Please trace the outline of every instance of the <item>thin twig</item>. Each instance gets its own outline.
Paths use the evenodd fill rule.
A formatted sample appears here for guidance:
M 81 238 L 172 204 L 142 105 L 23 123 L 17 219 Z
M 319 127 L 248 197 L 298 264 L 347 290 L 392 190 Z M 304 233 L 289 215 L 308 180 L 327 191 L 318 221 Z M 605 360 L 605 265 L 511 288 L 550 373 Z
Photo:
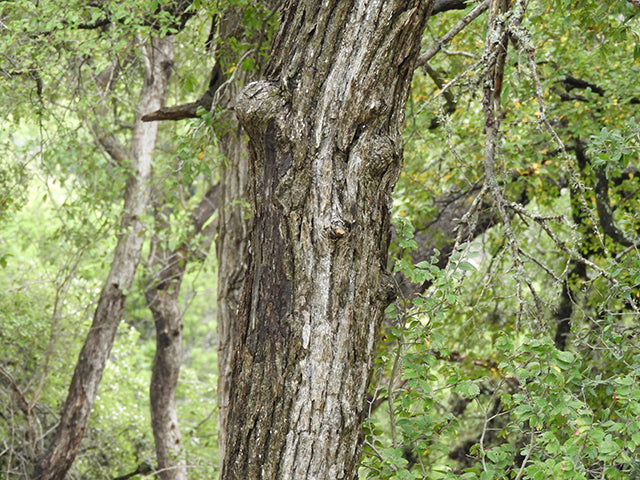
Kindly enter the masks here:
M 438 39 L 438 41 L 430 47 L 417 59 L 416 66 L 420 67 L 424 65 L 434 56 L 459 33 L 470 23 L 486 10 L 488 9 L 489 4 L 489 0 L 485 0 L 478 5 L 465 16 L 451 29 L 444 35 Z
M 519 480 L 521 479 L 525 469 L 527 463 L 532 451 L 533 451 L 534 442 L 535 438 L 533 428 L 530 432 L 530 442 L 529 447 L 525 456 L 525 457 L 522 462 L 520 468 L 516 477 L 515 480 Z

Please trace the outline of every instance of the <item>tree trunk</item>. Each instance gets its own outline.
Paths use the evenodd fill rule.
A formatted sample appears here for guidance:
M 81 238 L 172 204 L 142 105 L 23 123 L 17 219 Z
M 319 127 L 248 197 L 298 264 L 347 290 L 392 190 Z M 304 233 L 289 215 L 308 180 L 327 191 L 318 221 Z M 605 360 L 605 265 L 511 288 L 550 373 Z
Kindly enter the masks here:
M 386 272 L 390 195 L 401 167 L 403 111 L 427 15 L 427 2 L 416 0 L 360 0 L 319 2 L 309 1 L 288 1 L 263 82 L 251 83 L 242 94 L 235 109 L 250 137 L 251 202 L 254 215 L 250 238 L 250 254 L 242 301 L 234 324 L 239 340 L 231 365 L 227 433 L 221 479 L 350 479 L 356 476 L 361 451 L 360 436 L 377 332 L 393 287 Z
M 219 458 L 224 460 L 226 441 L 230 384 L 233 356 L 240 343 L 236 318 L 240 303 L 247 267 L 250 216 L 248 148 L 245 135 L 232 108 L 241 86 L 259 78 L 260 69 L 264 66 L 260 55 L 254 54 L 254 68 L 234 71 L 234 78 L 220 93 L 218 107 L 224 110 L 223 119 L 216 129 L 221 152 L 227 160 L 220 168 L 218 220 L 218 234 L 216 240 L 216 251 L 218 263 L 218 310 L 217 321 L 218 343 L 218 383 L 217 387 L 218 409 L 218 434 Z M 260 50 L 267 36 L 263 26 L 261 31 L 246 31 L 243 22 L 243 10 L 229 7 L 220 21 L 220 37 L 222 41 L 222 49 L 228 49 L 227 43 L 233 38 L 257 43 Z M 228 71 L 240 60 L 238 52 L 222 50 L 217 57 L 223 71 Z M 276 9 L 281 0 L 267 0 L 261 3 L 270 10 Z
M 247 227 L 248 208 L 246 204 L 248 197 L 248 153 L 243 132 L 238 128 L 220 137 L 219 142 L 222 153 L 230 161 L 228 165 L 220 169 L 220 198 L 218 212 L 218 234 L 216 240 L 216 251 L 218 263 L 218 309 L 217 322 L 218 344 L 218 381 L 217 386 L 218 416 L 219 459 L 225 458 L 225 441 L 227 430 L 229 391 L 233 353 L 238 341 L 237 326 L 235 320 L 240 302 L 242 288 L 247 267 L 248 234 Z
M 156 330 L 156 347 L 150 384 L 150 409 L 157 461 L 158 477 L 162 480 L 186 480 L 188 476 L 179 426 L 175 397 L 182 360 L 182 346 L 183 334 L 182 313 L 179 306 L 178 298 L 186 262 L 180 251 L 172 254 L 155 240 L 152 247 L 153 255 L 152 268 L 159 270 L 151 279 L 152 284 L 146 290 L 145 297 L 152 314 Z
M 173 59 L 173 37 L 153 38 L 143 50 L 146 70 L 143 88 L 140 95 L 131 148 L 132 174 L 127 184 L 119 237 L 110 273 L 102 290 L 91 328 L 80 353 L 55 437 L 48 451 L 35 468 L 34 477 L 40 480 L 62 480 L 76 457 L 96 397 L 99 384 L 121 319 L 126 293 L 131 287 L 140 257 L 145 228 L 140 219 L 148 207 L 152 157 L 157 135 L 158 123 L 143 123 L 138 119 L 143 111 L 160 108 L 165 98 Z
M 149 276 L 145 297 L 152 313 L 156 329 L 156 345 L 150 385 L 150 401 L 152 425 L 155 445 L 159 478 L 163 480 L 185 480 L 189 477 L 182 442 L 175 398 L 182 361 L 183 342 L 183 331 L 182 312 L 179 305 L 179 294 L 187 263 L 192 257 L 194 251 L 208 251 L 214 231 L 204 225 L 212 217 L 217 205 L 218 187 L 211 187 L 192 214 L 194 238 L 201 238 L 201 243 L 197 245 L 182 244 L 172 252 L 165 243 L 156 236 L 152 241 L 149 264 L 152 272 Z M 166 216 L 156 215 L 156 227 L 165 231 L 169 225 L 163 220 Z

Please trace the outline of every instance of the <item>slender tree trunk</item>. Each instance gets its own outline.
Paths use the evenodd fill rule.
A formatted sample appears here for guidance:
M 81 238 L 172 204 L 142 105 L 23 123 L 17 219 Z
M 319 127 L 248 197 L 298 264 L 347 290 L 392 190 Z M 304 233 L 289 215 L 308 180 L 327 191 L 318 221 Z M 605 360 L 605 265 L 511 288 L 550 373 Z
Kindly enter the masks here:
M 153 316 L 156 329 L 156 345 L 150 387 L 150 399 L 152 426 L 154 436 L 159 477 L 163 480 L 187 480 L 188 473 L 179 426 L 177 407 L 175 398 L 182 361 L 183 342 L 183 330 L 182 313 L 179 303 L 180 288 L 188 262 L 191 258 L 193 250 L 208 251 L 214 232 L 212 228 L 205 227 L 205 223 L 210 219 L 217 207 L 218 187 L 211 187 L 192 214 L 194 233 L 194 237 L 202 239 L 201 245 L 182 244 L 172 252 L 157 236 L 152 241 L 149 265 L 152 272 L 149 276 L 145 296 Z M 156 225 L 162 230 L 168 227 L 156 215 Z
M 158 476 L 161 480 L 186 480 L 188 477 L 179 424 L 175 397 L 182 360 L 182 348 L 183 332 L 182 315 L 178 299 L 186 261 L 180 251 L 172 254 L 164 248 L 156 238 L 152 246 L 153 256 L 150 268 L 158 270 L 157 274 L 152 276 L 150 285 L 145 292 L 145 297 L 154 320 L 156 331 L 156 347 L 150 384 L 150 407 L 157 462 Z
M 377 332 L 392 288 L 386 272 L 390 195 L 401 167 L 403 111 L 427 15 L 427 2 L 416 0 L 335 0 L 326 2 L 288 1 L 263 82 L 248 85 L 235 108 L 250 138 L 251 202 L 254 214 L 250 238 L 250 255 L 241 304 L 234 325 L 239 338 L 231 366 L 227 431 L 222 479 L 352 479 L 356 474 L 361 452 L 360 436 Z
M 40 480 L 60 480 L 64 478 L 78 452 L 97 393 L 99 384 L 121 319 L 126 293 L 131 287 L 140 257 L 145 228 L 140 219 L 148 207 L 152 157 L 157 135 L 158 123 L 141 123 L 139 116 L 144 111 L 160 108 L 166 94 L 173 58 L 173 37 L 154 38 L 145 46 L 144 57 L 146 74 L 138 105 L 138 113 L 133 135 L 131 152 L 132 164 L 132 174 L 127 185 L 119 238 L 109 276 L 102 290 L 91 328 L 80 353 L 55 437 L 48 451 L 35 468 L 34 477 Z

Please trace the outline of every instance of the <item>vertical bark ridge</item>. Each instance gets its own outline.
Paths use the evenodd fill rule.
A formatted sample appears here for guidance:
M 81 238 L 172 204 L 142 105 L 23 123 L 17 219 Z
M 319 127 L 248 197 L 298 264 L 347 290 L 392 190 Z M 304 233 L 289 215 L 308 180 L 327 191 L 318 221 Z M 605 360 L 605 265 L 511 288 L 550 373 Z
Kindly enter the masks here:
M 401 167 L 403 110 L 430 2 L 366 0 L 316 2 L 288 1 L 264 80 L 248 85 L 242 92 L 235 110 L 250 138 L 250 168 L 253 226 L 250 235 L 250 259 L 242 303 L 237 318 L 242 340 L 234 358 L 231 375 L 228 437 L 222 479 L 329 479 L 352 478 L 357 469 L 361 448 L 359 441 L 376 335 L 389 296 L 385 273 L 389 231 L 389 197 Z
M 253 70 L 234 70 L 235 81 L 226 85 L 220 93 L 217 106 L 225 110 L 222 121 L 216 129 L 221 151 L 228 161 L 220 169 L 220 188 L 216 250 L 218 261 L 218 418 L 219 451 L 221 460 L 226 457 L 226 436 L 228 421 L 229 389 L 233 354 L 240 342 L 240 327 L 235 320 L 241 300 L 247 265 L 248 238 L 250 226 L 248 203 L 249 195 L 249 178 L 248 149 L 244 132 L 239 125 L 232 108 L 240 87 L 258 78 L 262 65 L 261 56 L 254 55 L 255 65 Z M 224 45 L 231 38 L 260 43 L 265 42 L 265 31 L 245 31 L 242 8 L 233 7 L 226 10 L 221 19 L 219 33 Z M 242 56 L 235 52 L 224 48 L 216 55 L 222 71 L 227 71 Z M 262 0 L 262 4 L 272 9 L 277 7 L 281 0 Z

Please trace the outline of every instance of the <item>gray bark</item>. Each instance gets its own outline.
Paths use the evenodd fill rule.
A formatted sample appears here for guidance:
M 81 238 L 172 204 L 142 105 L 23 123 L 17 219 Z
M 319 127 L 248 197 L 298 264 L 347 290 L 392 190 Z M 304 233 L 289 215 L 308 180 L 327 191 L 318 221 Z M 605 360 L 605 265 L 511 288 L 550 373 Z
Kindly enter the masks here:
M 218 218 L 218 234 L 216 240 L 216 251 L 218 263 L 218 309 L 217 322 L 218 344 L 218 434 L 219 458 L 224 460 L 227 431 L 229 392 L 234 351 L 239 347 L 241 340 L 235 319 L 240 305 L 247 265 L 250 218 L 249 195 L 249 154 L 245 133 L 239 124 L 233 107 L 241 86 L 259 78 L 263 62 L 259 55 L 253 54 L 254 66 L 252 70 L 236 70 L 233 77 L 218 94 L 218 107 L 224 111 L 216 127 L 220 150 L 227 160 L 220 168 Z M 220 22 L 220 36 L 224 49 L 217 55 L 222 71 L 229 71 L 231 64 L 239 61 L 238 53 L 225 51 L 224 46 L 232 38 L 247 40 L 261 47 L 266 38 L 264 29 L 258 32 L 245 30 L 241 10 L 233 8 L 226 11 Z M 282 0 L 268 0 L 263 3 L 274 11 Z
M 132 174 L 127 184 L 119 237 L 110 272 L 101 293 L 91 328 L 80 353 L 58 427 L 53 441 L 47 452 L 34 469 L 34 478 L 41 480 L 62 480 L 76 457 L 97 393 L 99 384 L 121 319 L 126 293 L 131 287 L 140 257 L 145 228 L 141 218 L 148 206 L 152 157 L 157 135 L 158 124 L 141 122 L 139 118 L 142 110 L 157 109 L 163 102 L 166 94 L 173 56 L 173 37 L 153 38 L 144 48 L 145 78 L 138 104 L 138 114 L 134 129 L 131 150 Z
M 210 224 L 205 225 L 215 211 L 217 205 L 218 187 L 211 187 L 192 214 L 194 238 L 201 238 L 201 244 L 182 244 L 172 252 L 163 241 L 156 237 L 152 241 L 149 265 L 152 272 L 149 276 L 145 296 L 153 316 L 156 332 L 156 349 L 154 357 L 150 387 L 150 399 L 152 426 L 154 436 L 159 478 L 163 480 L 187 480 L 188 473 L 179 426 L 177 407 L 175 398 L 182 361 L 183 343 L 183 330 L 182 313 L 179 303 L 180 290 L 187 264 L 194 256 L 208 251 L 214 231 Z M 161 230 L 167 228 L 166 222 L 160 220 L 161 215 L 156 215 L 156 226 Z
M 222 479 L 324 479 L 355 478 L 361 452 L 360 436 L 377 332 L 390 296 L 391 284 L 386 273 L 390 195 L 401 167 L 403 111 L 427 15 L 428 2 L 410 1 L 353 0 L 324 2 L 288 1 L 264 79 L 244 89 L 236 110 L 250 138 L 251 203 L 254 215 L 250 235 L 249 261 L 240 308 L 234 325 L 238 338 L 231 365 L 227 431 Z
M 158 270 L 151 280 L 152 284 L 146 289 L 145 296 L 152 314 L 156 330 L 156 347 L 150 384 L 150 407 L 158 470 L 158 477 L 162 480 L 186 480 L 188 476 L 180 431 L 175 397 L 182 360 L 182 347 L 183 333 L 182 314 L 178 300 L 186 261 L 180 252 L 169 253 L 156 238 L 153 243 L 152 268 Z
M 220 200 L 218 212 L 218 235 L 216 241 L 216 249 L 218 264 L 218 309 L 217 322 L 218 344 L 218 422 L 219 456 L 222 460 L 225 455 L 225 442 L 227 427 L 229 396 L 229 387 L 233 352 L 238 342 L 237 324 L 233 321 L 238 311 L 247 265 L 248 233 L 247 211 L 248 169 L 246 141 L 242 132 L 237 128 L 220 138 L 221 151 L 229 161 L 228 165 L 220 169 Z

